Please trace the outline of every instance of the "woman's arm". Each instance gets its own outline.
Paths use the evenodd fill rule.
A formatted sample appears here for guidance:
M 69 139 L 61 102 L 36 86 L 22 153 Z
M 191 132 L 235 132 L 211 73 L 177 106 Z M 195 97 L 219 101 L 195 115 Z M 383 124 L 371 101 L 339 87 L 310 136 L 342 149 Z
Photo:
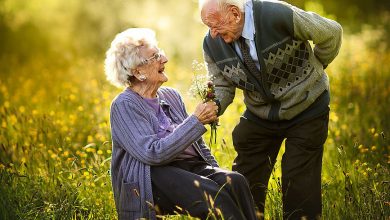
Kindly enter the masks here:
M 125 150 L 135 158 L 146 164 L 153 165 L 160 165 L 168 162 L 172 160 L 194 142 L 199 139 L 206 130 L 204 126 L 194 114 L 188 117 L 170 134 L 164 138 L 158 138 L 156 133 L 153 128 L 151 120 L 139 105 L 123 100 L 118 102 L 113 102 L 111 109 L 111 128 L 113 140 L 120 144 Z

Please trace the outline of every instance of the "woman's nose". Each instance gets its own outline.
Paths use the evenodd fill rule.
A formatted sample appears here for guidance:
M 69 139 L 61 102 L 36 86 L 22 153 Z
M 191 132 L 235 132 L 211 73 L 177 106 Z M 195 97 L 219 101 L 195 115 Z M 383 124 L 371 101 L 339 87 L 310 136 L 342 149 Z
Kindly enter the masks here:
M 167 57 L 165 54 L 162 54 L 161 59 L 161 61 L 159 62 L 163 63 L 163 64 L 168 62 L 168 58 Z

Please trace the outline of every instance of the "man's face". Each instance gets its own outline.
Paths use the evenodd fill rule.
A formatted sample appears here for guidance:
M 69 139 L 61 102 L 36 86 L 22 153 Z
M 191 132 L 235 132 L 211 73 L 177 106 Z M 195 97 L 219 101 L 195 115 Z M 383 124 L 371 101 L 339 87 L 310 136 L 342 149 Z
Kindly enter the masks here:
M 235 6 L 228 6 L 222 9 L 219 9 L 215 1 L 211 0 L 204 5 L 201 14 L 201 18 L 203 23 L 209 27 L 212 38 L 216 38 L 219 35 L 226 43 L 230 43 L 234 41 L 240 37 L 242 32 L 244 21 L 242 14 L 239 9 Z

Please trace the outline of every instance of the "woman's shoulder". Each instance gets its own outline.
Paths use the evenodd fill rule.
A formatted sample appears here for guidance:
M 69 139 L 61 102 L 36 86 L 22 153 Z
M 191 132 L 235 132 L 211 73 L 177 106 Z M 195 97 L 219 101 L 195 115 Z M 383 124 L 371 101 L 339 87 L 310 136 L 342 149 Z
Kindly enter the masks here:
M 111 104 L 111 106 L 122 103 L 131 103 L 132 105 L 136 105 L 140 103 L 140 97 L 136 93 L 131 91 L 132 90 L 126 89 L 125 90 L 118 94 L 113 100 Z
M 181 97 L 180 93 L 176 89 L 169 87 L 160 87 L 158 91 L 160 97 L 163 96 L 167 98 L 174 98 L 176 99 Z

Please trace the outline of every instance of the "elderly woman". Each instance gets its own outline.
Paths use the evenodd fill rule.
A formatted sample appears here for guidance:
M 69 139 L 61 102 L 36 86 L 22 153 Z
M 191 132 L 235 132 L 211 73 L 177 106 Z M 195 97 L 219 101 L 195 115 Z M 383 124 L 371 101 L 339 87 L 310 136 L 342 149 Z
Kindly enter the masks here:
M 210 214 L 209 210 L 213 210 L 212 214 L 222 214 L 225 219 L 255 219 L 254 205 L 247 182 L 243 176 L 237 173 L 220 169 L 201 137 L 206 130 L 204 125 L 216 120 L 217 107 L 214 102 L 200 103 L 196 108 L 193 114 L 188 115 L 181 97 L 177 91 L 171 88 L 160 86 L 169 79 L 164 70 L 168 59 L 157 46 L 154 32 L 150 29 L 132 28 L 118 34 L 115 38 L 106 54 L 105 66 L 106 78 L 115 85 L 126 88 L 112 102 L 110 119 L 113 145 L 111 168 L 112 182 L 116 207 L 120 219 L 156 219 L 156 214 L 173 214 L 179 211 L 204 219 Z

